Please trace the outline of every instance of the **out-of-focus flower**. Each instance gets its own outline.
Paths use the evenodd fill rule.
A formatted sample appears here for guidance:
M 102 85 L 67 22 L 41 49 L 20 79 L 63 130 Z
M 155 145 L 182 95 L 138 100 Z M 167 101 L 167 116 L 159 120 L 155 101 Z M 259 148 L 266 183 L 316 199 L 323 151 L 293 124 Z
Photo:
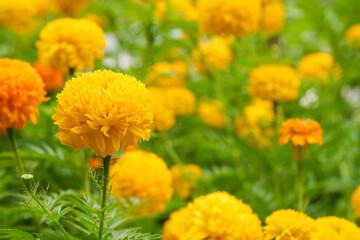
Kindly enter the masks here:
M 360 187 L 359 185 L 353 193 L 351 197 L 350 203 L 355 212 L 355 215 L 357 219 L 360 219 Z
M 282 145 L 286 144 L 286 143 L 291 140 L 293 146 L 304 146 L 308 144 L 312 144 L 317 143 L 321 145 L 323 144 L 323 132 L 319 123 L 313 120 L 309 119 L 305 121 L 298 119 L 287 119 L 282 125 L 279 131 L 282 134 L 278 142 Z
M 213 100 L 201 102 L 198 107 L 198 114 L 202 122 L 212 127 L 221 129 L 225 126 L 226 122 L 226 117 L 224 113 L 223 112 L 223 105 L 220 101 L 213 99 Z
M 312 240 L 312 236 L 316 230 L 316 224 L 315 220 L 308 216 L 302 213 L 298 212 L 294 210 L 289 209 L 287 210 L 279 210 L 273 213 L 265 219 L 266 226 L 264 228 L 264 240 L 271 240 L 275 239 L 278 240 L 287 240 L 291 239 L 302 240 Z
M 195 6 L 193 5 L 192 0 L 162 0 L 156 2 L 156 9 L 155 7 L 154 13 L 155 17 L 160 21 L 162 21 L 167 13 L 168 12 L 169 12 L 169 16 L 173 17 L 177 19 L 183 19 L 187 21 L 193 21 L 197 20 L 197 10 Z
M 266 100 L 277 102 L 288 101 L 292 101 L 297 98 L 298 94 L 298 89 L 300 85 L 300 81 L 295 70 L 292 68 L 285 65 L 261 65 L 252 71 L 250 76 L 248 90 L 249 94 L 254 98 L 260 98 Z
M 92 21 L 98 25 L 102 28 L 104 27 L 105 23 L 103 16 L 97 14 L 91 13 L 86 15 L 85 14 L 84 19 L 88 19 L 88 20 Z
M 237 239 L 258 240 L 262 240 L 263 236 L 261 222 L 256 214 L 254 214 L 250 206 L 244 203 L 240 200 L 232 196 L 225 192 L 217 192 L 198 197 L 193 203 L 189 203 L 186 207 L 179 210 L 171 214 L 169 220 L 165 222 L 162 240 L 191 240 L 214 239 Z
M 360 24 L 355 24 L 348 29 L 346 33 L 346 40 L 350 43 L 359 48 L 360 48 Z
M 14 60 L 7 58 L 1 58 L 0 63 L 0 134 L 5 134 L 8 128 L 15 128 L 20 129 L 24 128 L 25 124 L 28 120 L 35 124 L 37 123 L 38 107 L 42 101 L 46 101 L 45 95 L 44 84 L 41 78 L 34 68 L 29 63 L 18 60 Z
M 96 170 L 102 166 L 102 160 L 100 160 L 100 159 L 96 157 L 93 157 L 89 159 L 89 164 L 88 162 L 89 168 Z
M 356 240 L 360 239 L 360 230 L 357 226 L 357 225 L 353 223 L 348 221 L 345 219 L 332 216 L 328 217 L 322 217 L 317 219 L 316 222 L 317 230 L 314 234 L 312 239 L 319 240 L 327 240 L 331 239 L 342 240 Z
M 71 0 L 52 0 L 55 10 L 60 14 L 64 14 L 66 15 L 73 16 L 83 11 L 88 4 L 94 0 L 75 0 L 77 1 Z
M 38 61 L 33 64 L 33 65 L 36 70 L 41 77 L 45 85 L 45 90 L 48 92 L 55 91 L 61 88 L 64 84 L 64 75 L 61 71 L 53 69 L 44 65 Z
M 93 68 L 95 59 L 99 59 L 103 58 L 103 49 L 105 46 L 104 32 L 99 26 L 90 20 L 80 19 L 62 18 L 50 22 L 40 31 L 40 40 L 36 42 L 36 47 L 38 48 L 39 60 L 45 65 L 52 67 L 52 68 L 61 70 L 66 74 L 70 69 L 74 69 L 77 71 L 82 71 L 87 68 Z
M 223 35 L 233 35 L 239 37 L 254 33 L 258 30 L 261 17 L 261 0 L 199 0 L 197 3 L 199 22 L 201 28 L 205 33 Z
M 200 167 L 194 164 L 188 164 L 183 166 L 179 165 L 175 165 L 170 169 L 172 176 L 172 185 L 177 195 L 184 199 L 188 198 L 190 196 L 193 189 L 196 183 L 197 179 L 201 177 L 202 173 L 202 171 Z
M 263 0 L 262 9 L 262 14 L 261 25 L 262 31 L 266 32 L 267 33 L 276 33 L 282 30 L 283 27 L 285 22 L 285 8 L 283 3 L 282 0 L 274 1 L 269 1 Z
M 213 68 L 217 70 L 223 70 L 227 68 L 233 59 L 233 54 L 231 48 L 230 48 L 228 39 L 226 39 L 219 37 L 214 37 L 212 40 L 201 41 L 198 48 L 193 50 L 192 55 L 192 62 L 197 68 L 200 72 L 207 72 L 209 67 Z
M 196 98 L 193 92 L 188 89 L 184 88 L 166 88 L 165 91 L 166 100 L 165 100 L 168 104 L 169 108 L 173 111 L 176 116 L 188 115 L 194 113 L 195 111 Z
M 146 88 L 144 84 L 138 81 L 134 77 L 110 71 L 99 71 L 86 73 L 67 82 L 62 92 L 57 95 L 57 99 L 58 105 L 53 118 L 60 131 L 56 136 L 60 139 L 61 143 L 70 146 L 76 151 L 85 148 L 94 149 L 96 155 L 107 156 L 120 149 L 124 150 L 131 145 L 135 145 L 142 140 L 149 140 L 150 136 L 150 128 L 153 118 L 151 94 Z
M 328 81 L 332 78 L 336 80 L 340 77 L 342 71 L 340 65 L 334 63 L 334 59 L 332 55 L 326 53 L 318 52 L 316 53 L 312 53 L 305 56 L 303 58 L 298 64 L 297 69 L 301 77 L 304 79 L 313 80 L 311 81 L 317 80 Z
M 135 197 L 144 200 L 139 207 L 138 214 L 143 214 L 148 213 L 153 214 L 165 210 L 165 205 L 171 198 L 173 191 L 171 183 L 172 181 L 170 172 L 164 160 L 153 153 L 139 150 L 135 150 L 133 151 L 127 152 L 118 159 L 110 168 L 110 176 L 113 176 L 109 184 L 111 185 L 111 195 L 115 197 Z
M 150 67 L 150 70 L 145 81 L 147 85 L 151 85 L 165 87 L 185 87 L 185 78 L 188 73 L 188 69 L 186 63 L 182 61 L 175 61 L 171 63 L 169 62 L 159 62 Z

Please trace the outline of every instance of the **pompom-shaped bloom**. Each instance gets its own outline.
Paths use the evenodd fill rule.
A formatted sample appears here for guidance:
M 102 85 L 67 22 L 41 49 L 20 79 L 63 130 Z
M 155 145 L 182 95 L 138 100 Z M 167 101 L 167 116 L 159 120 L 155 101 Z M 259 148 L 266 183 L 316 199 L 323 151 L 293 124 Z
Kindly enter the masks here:
M 163 233 L 163 240 L 192 240 L 215 239 L 235 239 L 258 240 L 262 240 L 263 238 L 261 223 L 257 215 L 253 213 L 251 207 L 234 197 L 225 192 L 216 192 L 195 199 L 193 203 L 190 203 L 185 207 L 176 212 L 172 213 L 169 220 L 165 223 Z
M 213 38 L 213 39 L 205 41 L 201 41 L 199 47 L 193 50 L 192 55 L 192 62 L 197 68 L 200 72 L 207 72 L 209 67 L 213 68 L 217 70 L 225 70 L 233 60 L 233 54 L 231 49 L 229 45 L 229 41 L 226 39 L 218 37 Z
M 71 0 L 52 0 L 55 9 L 58 13 L 63 14 L 73 16 L 79 13 L 84 10 L 84 9 L 87 5 L 89 3 L 94 0 L 75 0 L 77 1 Z
M 147 85 L 151 85 L 163 87 L 185 87 L 185 78 L 188 73 L 188 69 L 186 63 L 182 61 L 176 61 L 171 63 L 169 62 L 159 62 L 150 67 L 150 71 L 145 81 Z
M 293 146 L 304 146 L 308 144 L 312 144 L 317 143 L 321 145 L 323 144 L 323 132 L 319 123 L 316 121 L 309 119 L 305 121 L 298 119 L 288 119 L 284 122 L 279 130 L 280 133 L 282 134 L 279 140 L 279 144 L 283 145 L 287 143 L 291 140 Z
M 167 13 L 171 18 L 179 19 L 182 19 L 188 21 L 193 21 L 197 20 L 197 10 L 193 4 L 191 0 L 162 0 L 156 2 L 156 7 L 154 13 L 155 17 L 160 21 L 162 21 Z
M 355 215 L 357 219 L 360 219 L 360 186 L 358 186 L 353 193 L 351 197 L 350 203 L 352 207 L 355 211 Z
M 303 58 L 298 64 L 297 69 L 301 77 L 304 79 L 313 80 L 311 81 L 318 80 L 327 81 L 332 78 L 337 79 L 340 77 L 341 71 L 341 67 L 337 64 L 334 63 L 334 59 L 332 55 L 326 53 L 319 52 L 315 53 L 312 53 L 305 56 Z
M 282 30 L 283 27 L 285 22 L 285 8 L 283 2 L 280 0 L 279 1 L 267 2 L 263 0 L 262 13 L 261 27 L 263 32 L 270 33 L 276 33 Z
M 248 90 L 249 94 L 254 98 L 261 98 L 265 100 L 273 101 L 277 102 L 286 101 L 292 101 L 297 98 L 298 94 L 298 89 L 300 85 L 300 81 L 295 70 L 292 68 L 285 65 L 261 65 L 252 71 L 250 76 Z
M 105 46 L 105 39 L 103 30 L 95 23 L 89 20 L 83 19 L 62 18 L 50 22 L 40 31 L 40 40 L 36 42 L 36 46 L 38 49 L 39 59 L 43 64 L 62 71 L 66 74 L 70 69 L 74 69 L 77 71 L 82 71 L 87 68 L 93 68 L 95 59 L 99 59 L 103 58 L 103 49 Z
M 39 75 L 33 67 L 29 63 L 18 60 L 14 60 L 6 58 L 2 58 L 0 61 L 0 134 L 5 134 L 8 128 L 15 128 L 20 129 L 24 128 L 25 124 L 29 119 L 34 124 L 37 122 L 38 108 L 41 102 L 45 101 L 46 92 L 44 89 L 44 84 Z
M 331 239 L 342 240 L 356 240 L 360 239 L 360 230 L 357 226 L 357 225 L 353 223 L 348 221 L 345 219 L 332 216 L 328 217 L 323 217 L 319 218 L 316 220 L 317 230 L 314 234 L 313 238 L 311 239 L 318 240 L 327 240 Z
M 346 39 L 349 43 L 353 44 L 358 48 L 360 48 L 360 24 L 355 24 L 348 29 L 346 33 Z
M 166 102 L 168 103 L 169 108 L 173 111 L 176 116 L 188 115 L 193 113 L 195 112 L 195 108 L 196 98 L 193 92 L 188 89 L 184 88 L 169 88 L 165 89 L 166 98 Z
M 202 122 L 208 125 L 219 129 L 224 127 L 226 123 L 226 117 L 224 113 L 223 112 L 223 104 L 219 101 L 214 99 L 206 102 L 201 102 L 198 107 L 198 114 Z
M 164 160 L 153 153 L 139 150 L 135 150 L 127 152 L 118 159 L 110 168 L 110 176 L 113 176 L 109 184 L 111 185 L 111 195 L 115 197 L 135 197 L 144 200 L 139 208 L 139 214 L 149 213 L 151 214 L 165 210 L 165 205 L 171 198 L 173 191 L 171 184 L 172 181 L 170 172 Z
M 199 22 L 201 29 L 205 32 L 210 34 L 227 35 L 233 35 L 238 37 L 242 37 L 255 32 L 259 29 L 259 25 L 261 16 L 261 0 L 199 0 L 197 3 L 199 18 Z
M 33 64 L 33 65 L 36 70 L 41 77 L 45 85 L 45 90 L 48 92 L 55 91 L 61 88 L 64 84 L 64 75 L 60 70 L 56 70 L 49 67 L 45 66 L 41 63 L 38 61 Z
M 86 73 L 67 82 L 62 92 L 57 95 L 58 106 L 53 118 L 60 131 L 57 135 L 62 144 L 69 145 L 75 150 L 86 148 L 94 149 L 96 155 L 107 156 L 120 149 L 124 150 L 131 145 L 135 145 L 142 140 L 149 140 L 150 136 L 150 128 L 153 119 L 151 95 L 143 83 L 137 81 L 134 77 L 110 71 L 98 71 Z
M 264 228 L 264 240 L 271 240 L 275 239 L 278 240 L 288 240 L 292 239 L 297 240 L 312 240 L 312 236 L 316 230 L 316 224 L 315 220 L 308 216 L 302 213 L 298 212 L 294 210 L 289 209 L 287 210 L 279 210 L 273 213 L 265 219 L 266 226 Z
M 173 178 L 172 184 L 176 194 L 182 198 L 185 199 L 189 197 L 196 183 L 197 179 L 201 177 L 202 175 L 202 171 L 200 167 L 194 164 L 188 164 L 183 166 L 179 165 L 175 165 L 170 169 L 172 176 L 172 180 Z

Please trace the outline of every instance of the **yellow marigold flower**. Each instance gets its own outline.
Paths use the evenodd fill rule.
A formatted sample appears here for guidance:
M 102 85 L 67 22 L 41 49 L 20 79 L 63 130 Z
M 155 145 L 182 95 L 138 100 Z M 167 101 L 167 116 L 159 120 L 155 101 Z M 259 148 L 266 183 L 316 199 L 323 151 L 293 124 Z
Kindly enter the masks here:
M 225 192 L 216 192 L 195 199 L 193 203 L 189 203 L 186 207 L 181 209 L 177 212 L 172 213 L 169 220 L 165 223 L 163 233 L 163 240 L 192 240 L 215 239 L 235 239 L 258 240 L 262 240 L 263 238 L 261 222 L 256 214 L 254 214 L 250 206 L 244 203 L 240 200 L 232 196 Z
M 195 108 L 196 98 L 193 92 L 188 89 L 184 88 L 176 88 L 172 87 L 174 88 L 169 88 L 165 89 L 166 98 L 165 100 L 167 103 L 169 107 L 174 113 L 177 116 L 187 115 L 191 114 L 195 112 Z
M 156 87 L 150 87 L 149 89 L 151 93 L 154 104 L 153 105 L 154 119 L 153 123 L 152 128 L 159 132 L 161 132 L 166 131 L 170 129 L 175 125 L 176 121 L 174 110 L 169 107 L 165 97 L 165 92 L 164 88 Z
M 298 94 L 298 89 L 300 85 L 300 81 L 295 70 L 292 68 L 285 65 L 261 65 L 252 71 L 250 76 L 248 90 L 249 94 L 254 98 L 260 98 L 266 100 L 278 102 L 285 101 L 292 101 L 297 98 Z
M 249 125 L 254 126 L 267 126 L 271 125 L 271 124 L 275 118 L 274 109 L 273 103 L 270 101 L 259 99 L 253 99 L 252 103 L 244 107 L 244 116 Z
M 103 30 L 96 24 L 90 20 L 80 19 L 62 18 L 50 22 L 40 31 L 40 39 L 36 44 L 37 49 L 38 47 L 39 60 L 44 64 L 56 69 L 62 70 L 65 74 L 72 68 L 78 71 L 82 71 L 87 68 L 94 68 L 94 60 L 103 58 L 103 49 L 105 46 L 105 39 Z
M 312 236 L 316 230 L 316 224 L 315 220 L 308 216 L 304 214 L 290 209 L 285 210 L 279 210 L 273 213 L 265 219 L 266 226 L 264 228 L 264 240 L 274 240 L 272 239 L 281 240 L 287 240 L 291 239 L 298 240 L 312 240 Z
M 94 0 L 75 0 L 77 1 L 71 0 L 52 0 L 55 9 L 58 13 L 68 15 L 73 16 L 83 11 L 88 4 Z
M 84 15 L 84 19 L 88 19 L 88 20 L 92 21 L 98 25 L 102 28 L 105 26 L 105 22 L 103 16 L 96 14 L 90 13 L 85 16 Z
M 61 71 L 53 69 L 49 67 L 45 66 L 38 61 L 33 64 L 33 65 L 36 70 L 41 77 L 45 85 L 45 90 L 48 92 L 55 91 L 61 88 L 64 84 L 64 75 Z
M 360 24 L 355 24 L 348 29 L 346 33 L 346 39 L 349 43 L 353 44 L 357 47 L 360 48 Z
M 261 0 L 199 0 L 197 3 L 199 18 L 199 22 L 201 29 L 205 32 L 210 34 L 227 35 L 233 35 L 239 37 L 254 33 L 258 30 L 261 16 Z
M 172 180 L 173 178 L 172 184 L 176 194 L 182 198 L 185 199 L 189 197 L 190 196 L 196 182 L 198 178 L 202 177 L 202 171 L 200 167 L 194 164 L 188 164 L 182 166 L 178 165 L 174 165 L 170 170 L 172 175 Z
M 337 80 L 340 76 L 342 71 L 340 65 L 334 63 L 334 59 L 332 55 L 326 53 L 319 52 L 315 53 L 312 53 L 305 56 L 303 58 L 298 64 L 297 69 L 300 75 L 304 79 L 308 79 L 313 81 L 316 80 L 320 80 L 327 81 L 333 77 Z
M 29 120 L 36 125 L 38 112 L 38 107 L 40 103 L 46 100 L 45 96 L 46 92 L 44 89 L 44 84 L 37 72 L 29 63 L 18 60 L 14 60 L 7 58 L 2 58 L 0 61 L 0 125 L 0 134 L 5 134 L 8 128 L 15 128 L 20 129 L 24 128 L 26 122 Z
M 150 71 L 145 81 L 147 85 L 152 85 L 164 87 L 184 87 L 185 85 L 185 80 L 186 76 L 188 73 L 188 69 L 186 63 L 182 61 L 176 61 L 172 63 L 168 62 L 159 62 L 150 67 Z
M 282 145 L 286 144 L 286 143 L 291 140 L 293 146 L 304 146 L 308 144 L 312 144 L 317 143 L 321 145 L 323 144 L 323 132 L 319 123 L 313 120 L 309 119 L 305 121 L 298 119 L 287 119 L 282 125 L 279 131 L 282 134 L 278 142 Z
M 323 217 L 319 218 L 316 220 L 317 230 L 314 234 L 313 240 L 327 240 L 331 239 L 342 240 L 356 240 L 360 239 L 360 230 L 357 226 L 357 225 L 353 223 L 348 221 L 345 219 L 332 216 L 328 217 Z
M 166 204 L 171 198 L 173 191 L 171 184 L 172 181 L 170 172 L 164 160 L 153 153 L 139 150 L 135 150 L 133 151 L 127 152 L 118 159 L 117 162 L 110 167 L 110 176 L 113 176 L 110 182 L 111 188 L 111 195 L 115 197 L 135 197 L 144 200 L 139 209 L 138 214 L 148 213 L 153 214 L 164 210 Z
M 156 6 L 154 12 L 155 17 L 160 21 L 162 21 L 167 13 L 169 10 L 170 12 L 169 16 L 186 20 L 187 21 L 193 21 L 197 20 L 197 11 L 191 0 L 162 0 L 156 2 Z
M 357 219 L 360 219 L 360 187 L 359 185 L 353 193 L 351 197 L 350 203 L 355 212 L 355 215 Z
M 282 1 L 279 1 L 267 2 L 263 0 L 262 13 L 261 26 L 263 31 L 267 33 L 276 33 L 282 30 L 283 27 L 285 22 L 285 9 L 284 5 Z
M 143 83 L 137 81 L 134 77 L 110 71 L 99 71 L 86 73 L 67 82 L 62 92 L 57 95 L 57 99 L 58 105 L 53 118 L 60 131 L 56 136 L 60 139 L 61 143 L 70 146 L 76 151 L 85 148 L 94 149 L 96 155 L 107 156 L 120 149 L 124 150 L 131 145 L 135 145 L 142 140 L 149 140 L 150 136 L 150 128 L 153 119 L 151 95 Z
M 228 42 L 225 38 L 215 37 L 213 39 L 205 41 L 201 41 L 198 48 L 192 51 L 192 62 L 197 68 L 201 72 L 208 72 L 207 68 L 209 67 L 213 68 L 217 70 L 225 70 L 229 66 L 233 59 L 233 54 Z
M 198 114 L 202 122 L 210 126 L 217 128 L 222 128 L 225 126 L 226 122 L 226 117 L 224 113 L 223 112 L 223 105 L 220 101 L 216 100 L 210 100 L 212 101 L 205 102 L 201 102 L 198 107 Z

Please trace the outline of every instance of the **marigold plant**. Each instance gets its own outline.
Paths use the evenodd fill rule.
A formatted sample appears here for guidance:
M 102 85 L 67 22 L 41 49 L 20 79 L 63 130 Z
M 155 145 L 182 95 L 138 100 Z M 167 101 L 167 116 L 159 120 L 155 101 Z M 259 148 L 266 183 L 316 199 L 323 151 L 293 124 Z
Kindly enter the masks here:
M 193 92 L 188 89 L 184 88 L 169 88 L 165 89 L 165 100 L 167 103 L 169 107 L 174 113 L 177 116 L 187 115 L 191 114 L 195 112 L 196 98 Z
M 339 218 L 334 216 L 330 216 L 328 217 L 322 217 L 317 219 L 316 222 L 317 230 L 314 234 L 314 238 L 312 239 L 321 240 L 333 239 L 340 240 L 355 240 L 360 239 L 360 228 L 355 224 L 346 220 L 347 219 Z
M 360 219 L 360 186 L 358 186 L 353 193 L 350 200 L 350 203 L 355 212 L 355 215 L 357 219 Z
M 172 176 L 172 180 L 173 178 L 172 184 L 176 194 L 182 198 L 185 199 L 189 197 L 190 196 L 195 184 L 197 179 L 201 177 L 202 173 L 202 172 L 201 168 L 197 165 L 193 164 L 188 164 L 186 165 L 175 165 L 172 167 L 170 169 Z
M 163 87 L 185 87 L 185 78 L 188 73 L 188 69 L 186 63 L 182 61 L 175 61 L 173 62 L 159 62 L 150 67 L 150 70 L 145 81 L 147 85 L 151 85 Z
M 285 21 L 285 8 L 283 3 L 282 0 L 276 1 L 269 1 L 263 0 L 262 10 L 261 27 L 262 31 L 266 32 L 267 33 L 276 33 L 281 31 L 284 25 Z
M 73 16 L 79 13 L 84 10 L 84 9 L 92 0 L 75 0 L 77 1 L 69 0 L 52 0 L 54 8 L 58 13 L 68 15 Z
M 64 84 L 64 75 L 62 71 L 56 70 L 49 67 L 45 66 L 41 63 L 38 61 L 33 64 L 33 65 L 36 70 L 41 77 L 45 85 L 45 89 L 48 93 L 49 92 L 55 91 L 61 88 Z
M 161 22 L 164 18 L 166 14 L 168 14 L 173 18 L 179 19 L 183 19 L 187 21 L 193 21 L 197 20 L 197 10 L 195 6 L 193 4 L 191 0 L 171 0 L 169 1 L 163 0 L 156 2 L 156 9 L 155 7 L 154 13 L 155 17 Z
M 357 24 L 353 25 L 347 30 L 346 35 L 346 39 L 349 43 L 353 44 L 359 48 L 360 48 L 360 24 Z
M 213 100 L 201 102 L 198 106 L 198 109 L 197 109 L 200 120 L 207 125 L 212 126 L 210 127 L 218 128 L 220 129 L 224 127 L 226 123 L 226 117 L 224 113 L 223 112 L 223 105 L 220 101 L 213 99 Z

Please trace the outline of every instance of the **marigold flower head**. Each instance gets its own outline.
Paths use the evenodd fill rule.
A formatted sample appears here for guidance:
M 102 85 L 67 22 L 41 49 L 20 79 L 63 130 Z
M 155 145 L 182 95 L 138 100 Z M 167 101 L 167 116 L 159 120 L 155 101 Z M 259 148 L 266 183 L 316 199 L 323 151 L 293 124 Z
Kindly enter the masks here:
M 303 57 L 303 59 L 298 63 L 297 69 L 300 75 L 304 79 L 308 79 L 313 81 L 318 80 L 328 81 L 332 77 L 337 80 L 340 76 L 342 71 L 340 65 L 334 63 L 334 59 L 332 55 L 326 53 L 318 52 L 316 53 L 311 53 Z
M 167 103 L 169 107 L 174 113 L 177 116 L 187 115 L 191 114 L 195 112 L 195 108 L 196 98 L 193 92 L 188 89 L 184 88 L 176 88 L 172 87 L 174 88 L 169 88 L 165 89 L 165 94 L 166 98 L 165 100 Z
M 59 14 L 63 14 L 71 16 L 73 16 L 83 11 L 88 4 L 94 0 L 75 0 L 77 1 L 69 0 L 52 0 L 55 9 Z
M 309 119 L 305 121 L 298 119 L 287 119 L 282 125 L 279 131 L 282 134 L 278 142 L 282 145 L 286 144 L 286 143 L 291 140 L 293 146 L 304 146 L 308 144 L 312 144 L 317 143 L 321 145 L 323 144 L 323 132 L 319 123 L 313 120 Z
M 261 16 L 261 0 L 200 0 L 196 2 L 199 14 L 199 25 L 204 32 L 209 34 L 228 35 L 233 35 L 239 37 L 254 33 L 258 30 Z
M 61 18 L 50 22 L 40 31 L 40 40 L 36 42 L 36 46 L 38 49 L 39 59 L 43 64 L 67 73 L 71 68 L 77 71 L 82 71 L 87 68 L 94 68 L 94 60 L 103 58 L 103 49 L 105 46 L 105 39 L 103 30 L 94 22 L 86 19 Z
M 176 194 L 182 198 L 185 199 L 189 197 L 190 196 L 193 189 L 198 178 L 202 177 L 202 171 L 200 167 L 194 164 L 188 164 L 186 165 L 181 166 L 179 165 L 175 165 L 172 167 L 170 169 L 172 176 L 172 180 L 173 178 L 172 184 Z
M 214 99 L 206 102 L 201 102 L 198 107 L 198 114 L 202 122 L 210 126 L 217 128 L 222 128 L 225 126 L 226 122 L 226 117 L 224 113 L 223 112 L 223 104 L 219 101 Z
M 53 69 L 44 65 L 38 61 L 33 64 L 33 65 L 36 70 L 41 77 L 45 85 L 45 90 L 48 92 L 55 91 L 61 88 L 64 84 L 64 75 L 61 71 Z
M 39 75 L 36 71 L 29 63 L 18 60 L 14 60 L 7 58 L 2 58 L 0 61 L 0 118 L 0 134 L 5 134 L 8 128 L 15 128 L 20 129 L 24 128 L 26 122 L 29 120 L 36 125 L 38 112 L 38 107 L 40 103 L 46 100 L 45 96 L 46 92 L 44 89 L 44 84 Z
M 312 240 L 312 236 L 316 230 L 316 224 L 315 220 L 308 216 L 304 214 L 290 209 L 285 210 L 279 210 L 273 213 L 265 219 L 266 226 L 264 228 L 264 240 L 274 240 L 272 239 L 281 240 L 287 240 L 291 239 L 302 240 Z
M 195 199 L 193 203 L 189 203 L 185 208 L 181 209 L 177 212 L 172 213 L 169 220 L 165 223 L 163 233 L 163 240 L 191 240 L 214 239 L 237 239 L 258 240 L 262 240 L 263 238 L 261 223 L 257 215 L 253 213 L 251 207 L 234 197 L 225 192 L 216 192 Z
M 197 10 L 193 4 L 191 0 L 173 0 L 165 1 L 167 0 L 156 1 L 156 7 L 154 11 L 154 14 L 156 18 L 160 21 L 162 21 L 167 13 L 167 12 L 171 11 L 170 12 L 169 16 L 173 17 L 177 19 L 183 19 L 187 21 L 193 21 L 197 20 Z
M 150 71 L 145 81 L 146 85 L 151 85 L 165 87 L 185 87 L 185 78 L 188 73 L 188 69 L 186 63 L 182 61 L 175 61 L 171 63 L 169 62 L 159 62 L 150 67 Z
M 227 39 L 222 38 L 218 37 L 214 37 L 213 39 L 205 41 L 201 41 L 199 47 L 192 51 L 192 62 L 197 68 L 201 72 L 208 72 L 207 68 L 209 67 L 213 68 L 217 70 L 225 70 L 229 66 L 233 59 L 233 54 L 228 42 Z
M 314 234 L 312 239 L 317 240 L 326 240 L 330 239 L 343 240 L 355 240 L 360 239 L 360 230 L 357 226 L 357 225 L 353 223 L 348 221 L 345 219 L 332 216 L 328 216 L 330 217 L 323 217 L 319 218 L 316 220 L 317 230 Z
M 298 89 L 300 85 L 300 81 L 295 70 L 292 68 L 285 65 L 261 65 L 252 71 L 250 76 L 248 90 L 249 94 L 254 98 L 260 98 L 266 100 L 278 102 L 285 101 L 292 101 L 297 98 L 298 94 Z
M 109 184 L 111 185 L 111 195 L 115 197 L 135 197 L 144 200 L 143 204 L 140 207 L 138 214 L 150 213 L 151 214 L 165 210 L 164 209 L 166 204 L 171 198 L 173 191 L 171 183 L 172 181 L 170 172 L 164 160 L 153 153 L 139 150 L 135 150 L 133 151 L 127 152 L 118 159 L 117 162 L 110 167 L 110 176 L 113 176 Z
M 346 38 L 347 42 L 351 43 L 352 44 L 358 48 L 360 48 L 360 24 L 355 24 L 348 29 L 346 33 Z
M 263 0 L 262 13 L 261 25 L 262 31 L 266 32 L 267 33 L 276 33 L 282 30 L 283 27 L 285 22 L 285 9 L 284 5 L 282 1 L 279 1 L 267 2 Z
M 61 143 L 70 146 L 76 151 L 85 148 L 94 149 L 96 155 L 107 156 L 120 149 L 124 150 L 131 145 L 135 145 L 142 140 L 149 140 L 150 136 L 150 128 L 153 119 L 151 95 L 143 83 L 137 81 L 134 77 L 110 71 L 99 71 L 86 73 L 67 82 L 62 92 L 57 95 L 57 100 L 58 104 L 53 118 L 60 131 L 56 136 L 60 139 Z
M 353 193 L 350 200 L 350 203 L 355 212 L 355 215 L 357 219 L 360 219 L 360 186 L 358 186 Z
M 102 160 L 96 157 L 93 157 L 89 159 L 89 164 L 88 162 L 89 168 L 96 170 L 102 166 Z

